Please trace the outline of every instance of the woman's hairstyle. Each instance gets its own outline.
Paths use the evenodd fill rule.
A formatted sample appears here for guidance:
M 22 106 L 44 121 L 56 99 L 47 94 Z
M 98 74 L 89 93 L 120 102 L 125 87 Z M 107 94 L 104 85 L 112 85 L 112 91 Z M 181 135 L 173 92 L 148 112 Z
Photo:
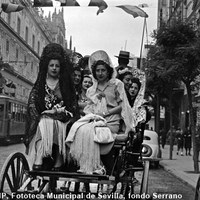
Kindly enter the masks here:
M 79 94 L 81 91 L 81 84 L 83 80 L 83 77 L 84 73 L 83 69 L 78 66 L 74 67 L 73 68 L 73 76 L 75 72 L 76 71 L 80 72 L 81 76 L 80 83 L 77 85 L 75 85 L 76 90 Z
M 82 75 L 83 73 L 83 69 L 78 66 L 74 66 L 76 67 L 73 67 L 73 72 L 76 71 L 80 71 Z
M 92 78 L 90 74 L 86 74 L 83 76 L 83 80 L 85 78 L 90 78 L 92 81 Z
M 122 67 L 118 69 L 117 72 L 117 78 L 122 81 L 123 81 L 124 77 L 127 75 L 133 75 L 131 71 L 127 68 L 123 69 L 125 68 Z
M 92 71 L 92 74 L 95 79 L 97 79 L 96 73 L 96 69 L 98 65 L 102 65 L 105 66 L 108 71 L 108 78 L 111 79 L 113 74 L 114 70 L 112 67 L 102 60 L 99 60 L 95 62 L 94 63 L 91 67 Z
M 72 64 L 69 59 L 63 47 L 60 45 L 56 43 L 49 43 L 43 50 L 40 60 L 39 67 L 39 71 L 37 79 L 33 87 L 34 92 L 38 93 L 38 101 L 40 105 L 38 105 L 38 109 L 42 112 L 45 108 L 44 101 L 45 93 L 45 89 L 46 79 L 49 61 L 53 59 L 55 59 L 59 60 L 60 64 L 60 69 L 59 84 L 64 103 L 66 107 L 66 109 L 72 112 L 74 112 L 74 104 L 76 101 L 75 93 L 74 89 L 74 85 L 70 73 L 71 75 L 72 68 Z
M 138 86 L 138 91 L 139 91 L 141 87 L 141 83 L 139 79 L 140 78 L 133 77 L 131 80 L 132 83 L 136 83 Z
M 78 63 L 78 66 L 84 70 L 88 65 L 89 60 L 89 56 L 85 56 L 81 58 L 80 59 Z

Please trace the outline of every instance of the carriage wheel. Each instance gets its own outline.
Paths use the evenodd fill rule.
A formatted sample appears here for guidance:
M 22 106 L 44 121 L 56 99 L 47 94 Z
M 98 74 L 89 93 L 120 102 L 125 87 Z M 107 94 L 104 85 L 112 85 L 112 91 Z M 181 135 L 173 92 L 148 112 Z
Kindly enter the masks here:
M 18 152 L 16 153 L 14 153 L 10 154 L 4 163 L 0 174 L 0 192 L 5 194 L 8 196 L 4 198 L 7 199 L 11 199 L 11 194 L 17 191 L 23 184 L 27 178 L 27 174 L 24 172 L 29 171 L 29 166 L 26 158 L 22 153 Z
M 200 198 L 200 175 L 199 177 L 196 185 L 195 196 L 195 200 L 199 200 Z

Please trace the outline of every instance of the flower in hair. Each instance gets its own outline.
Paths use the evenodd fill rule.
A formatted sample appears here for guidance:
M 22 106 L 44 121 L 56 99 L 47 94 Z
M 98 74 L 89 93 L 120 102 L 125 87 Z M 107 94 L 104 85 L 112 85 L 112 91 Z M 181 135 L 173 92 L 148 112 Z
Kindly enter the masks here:
M 122 70 L 118 70 L 118 72 L 120 75 L 126 73 L 126 72 L 130 72 L 131 74 L 131 71 L 127 68 L 126 68 Z

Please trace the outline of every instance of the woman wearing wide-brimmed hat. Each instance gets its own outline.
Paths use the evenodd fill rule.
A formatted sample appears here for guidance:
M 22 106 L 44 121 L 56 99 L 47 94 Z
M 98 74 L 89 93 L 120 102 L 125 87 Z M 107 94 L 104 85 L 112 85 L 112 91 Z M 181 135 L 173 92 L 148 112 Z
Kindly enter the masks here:
M 100 144 L 94 141 L 95 130 L 95 126 L 99 126 L 99 121 L 102 121 L 101 126 L 107 127 L 106 131 L 110 131 L 116 139 L 119 128 L 121 116 L 124 120 L 126 125 L 126 132 L 131 131 L 132 120 L 130 111 L 131 111 L 125 92 L 123 83 L 119 80 L 115 78 L 115 71 L 113 67 L 110 59 L 107 53 L 103 49 L 95 52 L 90 56 L 89 61 L 89 66 L 92 72 L 93 80 L 93 85 L 87 90 L 88 103 L 84 110 L 86 114 L 85 116 L 73 124 L 72 128 L 70 130 L 66 141 L 70 148 L 70 154 L 73 160 L 75 160 L 80 167 L 79 173 L 80 172 L 92 174 L 91 173 L 105 174 L 105 171 L 100 159 L 100 155 L 108 155 L 112 147 L 114 142 L 106 144 Z M 108 175 L 110 172 L 110 168 L 106 166 Z

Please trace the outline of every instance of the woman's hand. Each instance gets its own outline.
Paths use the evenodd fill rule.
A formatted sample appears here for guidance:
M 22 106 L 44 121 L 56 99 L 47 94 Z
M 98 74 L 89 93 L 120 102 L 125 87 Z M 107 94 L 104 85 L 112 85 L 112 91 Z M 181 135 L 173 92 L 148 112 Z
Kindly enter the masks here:
M 105 96 L 106 95 L 102 92 L 98 94 L 97 97 L 100 101 L 101 100 L 103 96 L 104 98 Z
M 41 113 L 42 114 L 55 114 L 56 112 L 56 110 L 54 109 L 50 109 L 52 110 L 46 110 Z

